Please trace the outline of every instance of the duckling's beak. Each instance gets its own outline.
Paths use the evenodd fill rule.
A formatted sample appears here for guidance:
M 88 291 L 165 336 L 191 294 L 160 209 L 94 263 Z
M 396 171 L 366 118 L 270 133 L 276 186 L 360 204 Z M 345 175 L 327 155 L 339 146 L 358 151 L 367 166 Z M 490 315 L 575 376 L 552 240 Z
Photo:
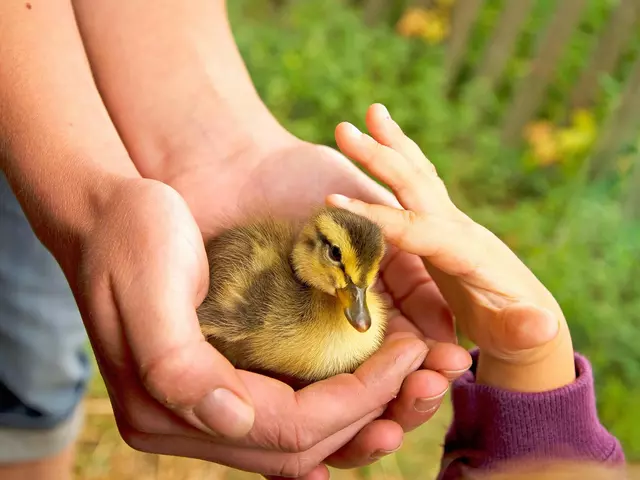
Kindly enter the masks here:
M 362 333 L 367 331 L 371 325 L 371 319 L 366 302 L 366 289 L 357 286 L 350 282 L 345 288 L 337 290 L 337 295 L 344 308 L 344 314 L 351 325 L 358 331 Z

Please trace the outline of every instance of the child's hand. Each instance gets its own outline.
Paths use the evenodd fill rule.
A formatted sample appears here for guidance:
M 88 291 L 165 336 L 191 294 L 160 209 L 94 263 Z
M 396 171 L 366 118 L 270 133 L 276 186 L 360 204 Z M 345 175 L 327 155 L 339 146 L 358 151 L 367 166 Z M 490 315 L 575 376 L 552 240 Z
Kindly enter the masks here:
M 450 306 L 462 331 L 480 348 L 477 381 L 499 387 L 521 391 L 543 391 L 566 385 L 575 379 L 574 357 L 569 331 L 561 309 L 551 294 L 507 246 L 488 230 L 476 223 L 454 205 L 435 169 L 416 144 L 404 134 L 382 105 L 371 106 L 367 115 L 367 126 L 373 138 L 360 132 L 350 123 L 341 123 L 336 130 L 336 139 L 340 149 L 392 189 L 405 210 L 371 204 L 337 195 L 329 196 L 330 203 L 367 217 L 381 225 L 389 242 L 404 250 L 422 256 L 428 269 Z

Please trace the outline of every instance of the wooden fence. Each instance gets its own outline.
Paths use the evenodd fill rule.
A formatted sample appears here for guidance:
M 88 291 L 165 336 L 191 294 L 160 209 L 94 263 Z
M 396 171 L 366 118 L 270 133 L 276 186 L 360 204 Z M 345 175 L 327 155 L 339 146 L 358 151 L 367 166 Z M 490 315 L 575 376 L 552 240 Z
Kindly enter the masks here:
M 462 68 L 468 56 L 469 41 L 479 15 L 488 2 L 484 0 L 450 0 L 450 32 L 447 42 L 445 95 L 455 85 L 463 90 L 479 83 L 491 91 L 495 90 L 504 76 L 509 59 L 513 53 L 527 17 L 535 6 L 537 0 L 505 0 L 479 62 L 462 86 L 458 81 Z M 580 21 L 589 0 L 559 0 L 545 27 L 536 33 L 536 49 L 529 61 L 527 73 L 517 82 L 508 106 L 501 117 L 502 139 L 507 145 L 521 142 L 525 126 L 536 117 L 547 98 L 548 88 L 553 81 L 558 63 Z M 598 101 L 601 94 L 600 82 L 602 75 L 612 72 L 616 67 L 635 30 L 640 28 L 640 0 L 619 0 L 600 32 L 595 33 L 592 52 L 584 61 L 581 72 L 570 92 L 566 92 L 566 115 L 580 108 L 588 108 Z M 640 56 L 637 57 L 625 81 L 617 102 L 601 125 L 597 139 L 591 150 L 590 166 L 593 174 L 603 168 L 622 146 L 640 137 Z M 399 3 L 389 0 L 360 0 L 365 20 L 370 23 L 381 22 L 392 4 Z M 403 1 L 403 8 L 414 6 L 431 8 L 438 0 Z

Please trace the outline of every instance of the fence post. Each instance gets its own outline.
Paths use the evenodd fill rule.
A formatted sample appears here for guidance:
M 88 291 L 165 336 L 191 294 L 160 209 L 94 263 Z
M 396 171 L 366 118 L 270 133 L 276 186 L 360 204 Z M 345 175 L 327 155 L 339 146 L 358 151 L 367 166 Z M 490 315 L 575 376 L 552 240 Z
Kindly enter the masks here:
M 521 0 L 517 1 L 506 1 L 499 19 L 491 37 L 485 49 L 483 57 L 477 69 L 477 75 L 484 85 L 489 91 L 493 90 L 501 75 L 513 51 L 522 25 L 526 17 L 533 6 L 534 0 Z
M 588 107 L 594 101 L 598 86 L 600 73 L 612 70 L 616 65 L 620 55 L 633 33 L 633 27 L 636 22 L 638 13 L 638 0 L 621 0 L 618 6 L 611 14 L 610 18 L 599 39 L 587 67 L 583 71 L 571 98 L 570 105 L 572 110 Z
M 631 139 L 634 133 L 638 135 L 638 127 L 640 127 L 640 75 L 640 56 L 635 62 L 625 84 L 623 91 L 617 101 L 614 109 L 605 121 L 601 128 L 601 132 L 597 140 L 590 159 L 590 177 L 596 177 L 608 169 L 609 163 L 623 144 Z
M 631 177 L 627 186 L 627 192 L 623 207 L 623 210 L 626 218 L 636 221 L 640 221 L 640 153 L 636 153 L 632 167 Z
M 373 25 L 378 22 L 385 12 L 389 6 L 387 0 L 366 0 L 364 6 L 364 20 L 367 25 Z
M 445 93 L 449 92 L 458 75 L 464 59 L 465 53 L 465 48 L 473 25 L 485 0 L 457 0 L 453 7 L 452 15 L 451 34 L 449 39 L 445 62 L 446 74 Z
M 548 26 L 542 34 L 535 57 L 532 62 L 529 73 L 519 84 L 504 119 L 502 138 L 505 143 L 513 144 L 521 139 L 521 133 L 524 127 L 535 114 L 541 103 L 563 49 L 580 19 L 582 11 L 586 5 L 586 0 L 563 0 L 553 14 Z

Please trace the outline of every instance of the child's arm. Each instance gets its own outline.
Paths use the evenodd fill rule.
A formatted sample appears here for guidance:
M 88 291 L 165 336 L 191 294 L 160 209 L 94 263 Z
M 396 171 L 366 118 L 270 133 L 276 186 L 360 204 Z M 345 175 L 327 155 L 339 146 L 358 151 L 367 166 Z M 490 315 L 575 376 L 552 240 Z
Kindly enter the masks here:
M 474 363 L 472 369 L 453 383 L 452 396 L 454 411 L 454 420 L 446 437 L 442 470 L 442 479 L 457 479 L 466 467 L 483 470 L 506 466 L 513 461 L 519 461 L 514 467 L 519 470 L 531 467 L 526 459 L 562 459 L 603 463 L 620 464 L 624 462 L 624 456 L 619 442 L 601 425 L 596 412 L 592 371 L 588 360 L 579 354 L 575 355 L 576 380 L 570 384 L 550 391 L 534 393 L 524 393 L 480 383 L 475 375 L 478 358 L 478 350 L 472 353 Z
M 493 467 L 509 460 L 578 458 L 598 462 L 624 460 L 618 442 L 601 427 L 596 414 L 591 370 L 585 359 L 574 354 L 569 329 L 561 309 L 552 295 L 508 247 L 489 231 L 476 223 L 454 205 L 436 171 L 415 143 L 404 135 L 383 106 L 373 105 L 367 115 L 367 126 L 373 137 L 363 134 L 350 124 L 339 124 L 335 138 L 341 150 L 391 187 L 404 209 L 369 204 L 337 195 L 328 198 L 330 203 L 365 216 L 381 225 L 389 242 L 406 251 L 422 256 L 429 271 L 454 313 L 459 327 L 480 349 L 474 353 L 473 368 L 453 383 L 455 419 L 447 439 L 445 461 L 456 458 L 455 462 L 442 470 L 455 477 L 458 467 Z

